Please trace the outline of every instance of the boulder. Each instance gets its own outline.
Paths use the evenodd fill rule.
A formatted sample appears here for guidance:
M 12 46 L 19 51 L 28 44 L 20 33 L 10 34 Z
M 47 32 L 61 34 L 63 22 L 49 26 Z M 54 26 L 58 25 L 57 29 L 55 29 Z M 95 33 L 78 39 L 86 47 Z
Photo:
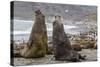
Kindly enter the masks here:
M 79 44 L 72 44 L 72 49 L 76 51 L 81 51 L 82 50 L 82 46 Z

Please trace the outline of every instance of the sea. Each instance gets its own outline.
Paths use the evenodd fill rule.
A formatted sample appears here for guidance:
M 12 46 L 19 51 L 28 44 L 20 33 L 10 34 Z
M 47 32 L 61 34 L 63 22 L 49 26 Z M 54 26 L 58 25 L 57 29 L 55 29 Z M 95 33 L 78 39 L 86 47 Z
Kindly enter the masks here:
M 30 33 L 33 25 L 34 25 L 34 20 L 24 20 L 14 19 L 13 24 L 13 31 L 11 31 L 11 34 L 13 34 L 13 38 L 15 42 L 20 42 L 24 41 L 27 42 L 29 38 Z M 72 25 L 66 24 L 64 24 L 64 28 L 65 32 L 71 34 L 76 35 L 80 34 L 80 32 L 84 31 L 88 31 L 86 27 L 84 26 L 86 25 L 79 26 L 81 25 L 77 26 L 79 25 L 76 25 L 72 24 L 74 25 L 70 24 Z M 51 22 L 46 22 L 47 32 L 48 39 L 52 37 L 53 25 L 53 23 Z

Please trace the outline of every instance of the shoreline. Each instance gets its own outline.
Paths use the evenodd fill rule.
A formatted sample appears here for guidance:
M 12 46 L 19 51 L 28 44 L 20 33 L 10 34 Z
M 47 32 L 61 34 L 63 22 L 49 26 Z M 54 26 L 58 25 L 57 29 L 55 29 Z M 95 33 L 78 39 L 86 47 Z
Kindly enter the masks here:
M 54 60 L 53 55 L 46 55 L 45 57 L 41 58 L 37 58 L 27 59 L 20 57 L 14 57 L 14 65 L 17 66 L 21 66 L 30 65 L 34 65 L 47 64 L 51 64 L 64 63 L 70 63 L 70 61 L 55 61 L 55 58 Z M 82 60 L 81 62 L 88 62 L 97 61 L 97 50 L 95 49 L 90 50 L 92 49 L 81 49 L 83 50 L 78 52 L 81 53 L 79 54 L 86 55 L 86 60 Z M 72 63 L 72 62 L 71 61 L 71 63 Z M 74 61 L 74 63 L 75 63 L 75 62 Z

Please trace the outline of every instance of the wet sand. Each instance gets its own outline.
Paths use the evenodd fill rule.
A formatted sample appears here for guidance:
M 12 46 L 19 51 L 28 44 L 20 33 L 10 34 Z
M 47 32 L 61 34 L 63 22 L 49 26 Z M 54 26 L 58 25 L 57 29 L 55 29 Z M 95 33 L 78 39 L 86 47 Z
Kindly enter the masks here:
M 16 57 L 15 59 L 14 57 L 14 65 L 17 66 L 31 65 L 35 65 L 46 64 L 50 64 L 63 63 L 72 63 L 68 61 L 55 61 L 54 57 L 52 56 L 54 55 L 46 55 L 45 57 L 41 58 L 28 59 Z M 86 55 L 86 60 L 82 60 L 82 62 L 95 61 L 97 61 L 97 50 L 95 49 L 81 49 L 83 50 L 78 52 L 82 54 L 82 55 Z

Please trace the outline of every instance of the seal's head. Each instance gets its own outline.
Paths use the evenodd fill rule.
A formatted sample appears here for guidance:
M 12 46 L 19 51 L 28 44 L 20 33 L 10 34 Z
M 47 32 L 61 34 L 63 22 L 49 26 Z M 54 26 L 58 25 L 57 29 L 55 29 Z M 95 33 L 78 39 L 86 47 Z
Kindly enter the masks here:
M 61 17 L 62 16 L 59 15 L 55 16 L 55 21 L 61 22 Z
M 41 11 L 42 10 L 36 10 L 35 12 L 35 16 L 37 20 L 37 21 L 41 21 L 45 19 L 45 17 Z

